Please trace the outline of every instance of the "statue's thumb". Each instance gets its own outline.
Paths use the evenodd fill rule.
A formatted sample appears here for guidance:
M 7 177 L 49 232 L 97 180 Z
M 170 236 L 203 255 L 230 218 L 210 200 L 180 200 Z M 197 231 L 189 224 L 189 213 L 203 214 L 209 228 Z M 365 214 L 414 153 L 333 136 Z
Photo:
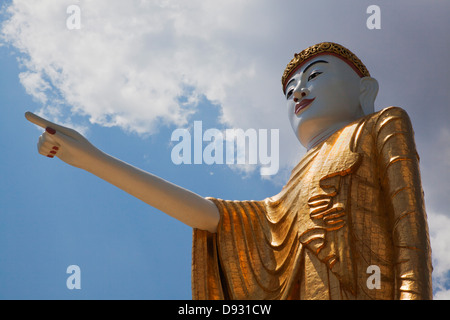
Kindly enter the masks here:
M 66 144 L 70 142 L 68 141 L 70 138 L 70 137 L 58 131 L 51 127 L 46 127 L 45 131 L 52 136 L 53 139 L 57 142 L 61 144 Z

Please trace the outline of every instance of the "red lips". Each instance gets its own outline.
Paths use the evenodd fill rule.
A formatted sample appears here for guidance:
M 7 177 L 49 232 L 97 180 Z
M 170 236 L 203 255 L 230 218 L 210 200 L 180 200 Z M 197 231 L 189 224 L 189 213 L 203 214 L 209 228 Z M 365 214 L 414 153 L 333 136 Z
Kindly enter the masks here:
M 295 105 L 295 114 L 297 114 L 302 110 L 304 109 L 312 103 L 315 99 L 316 98 L 311 98 L 313 99 L 304 99 L 300 102 Z

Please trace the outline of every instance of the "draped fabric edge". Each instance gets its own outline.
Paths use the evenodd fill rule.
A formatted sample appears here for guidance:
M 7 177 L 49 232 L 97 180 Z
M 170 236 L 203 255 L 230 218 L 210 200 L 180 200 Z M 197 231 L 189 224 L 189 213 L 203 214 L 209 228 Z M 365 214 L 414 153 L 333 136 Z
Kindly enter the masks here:
M 293 285 L 297 278 L 290 275 L 297 274 L 301 264 L 299 260 L 303 248 L 293 227 L 289 233 L 286 246 L 275 248 L 270 243 L 270 238 L 260 242 L 258 249 L 248 251 L 242 250 L 245 245 L 254 246 L 255 235 L 252 228 L 247 227 L 245 231 L 239 225 L 235 225 L 239 230 L 230 231 L 219 227 L 218 232 L 213 234 L 206 231 L 195 229 L 193 233 L 192 264 L 192 294 L 194 300 L 250 299 L 266 300 L 287 299 Z M 239 206 L 257 203 L 261 206 L 265 206 L 265 201 L 237 201 L 232 205 L 227 201 L 220 199 L 210 198 L 217 206 L 221 212 L 221 220 L 220 226 L 225 225 L 229 227 L 233 224 L 233 218 L 241 219 L 233 209 L 240 211 Z M 281 252 L 283 259 L 274 259 L 271 255 L 277 250 Z M 243 237 L 236 239 L 235 235 L 243 233 Z M 224 219 L 229 220 L 224 224 L 222 220 Z M 253 219 L 259 219 L 255 215 Z M 223 203 L 227 203 L 224 207 Z M 296 220 L 292 224 L 296 224 Z

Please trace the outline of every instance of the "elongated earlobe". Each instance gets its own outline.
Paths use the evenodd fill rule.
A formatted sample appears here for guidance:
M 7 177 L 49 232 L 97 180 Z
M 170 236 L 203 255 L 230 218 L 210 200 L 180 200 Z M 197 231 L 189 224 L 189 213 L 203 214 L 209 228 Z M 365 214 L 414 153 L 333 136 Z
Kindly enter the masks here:
M 360 100 L 361 107 L 365 115 L 370 114 L 374 112 L 374 104 L 378 91 L 379 87 L 378 82 L 375 78 L 369 77 L 362 77 L 360 83 L 360 96 L 359 100 Z

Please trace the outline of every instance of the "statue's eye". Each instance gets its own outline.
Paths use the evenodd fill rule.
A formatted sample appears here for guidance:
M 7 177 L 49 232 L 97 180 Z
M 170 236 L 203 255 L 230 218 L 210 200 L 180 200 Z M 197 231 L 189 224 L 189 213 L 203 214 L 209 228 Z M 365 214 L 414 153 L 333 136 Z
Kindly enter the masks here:
M 290 91 L 289 89 L 286 95 L 286 99 L 289 99 L 293 93 L 294 89 L 290 89 Z
M 308 77 L 308 81 L 309 81 L 315 78 L 323 72 L 314 72 Z

